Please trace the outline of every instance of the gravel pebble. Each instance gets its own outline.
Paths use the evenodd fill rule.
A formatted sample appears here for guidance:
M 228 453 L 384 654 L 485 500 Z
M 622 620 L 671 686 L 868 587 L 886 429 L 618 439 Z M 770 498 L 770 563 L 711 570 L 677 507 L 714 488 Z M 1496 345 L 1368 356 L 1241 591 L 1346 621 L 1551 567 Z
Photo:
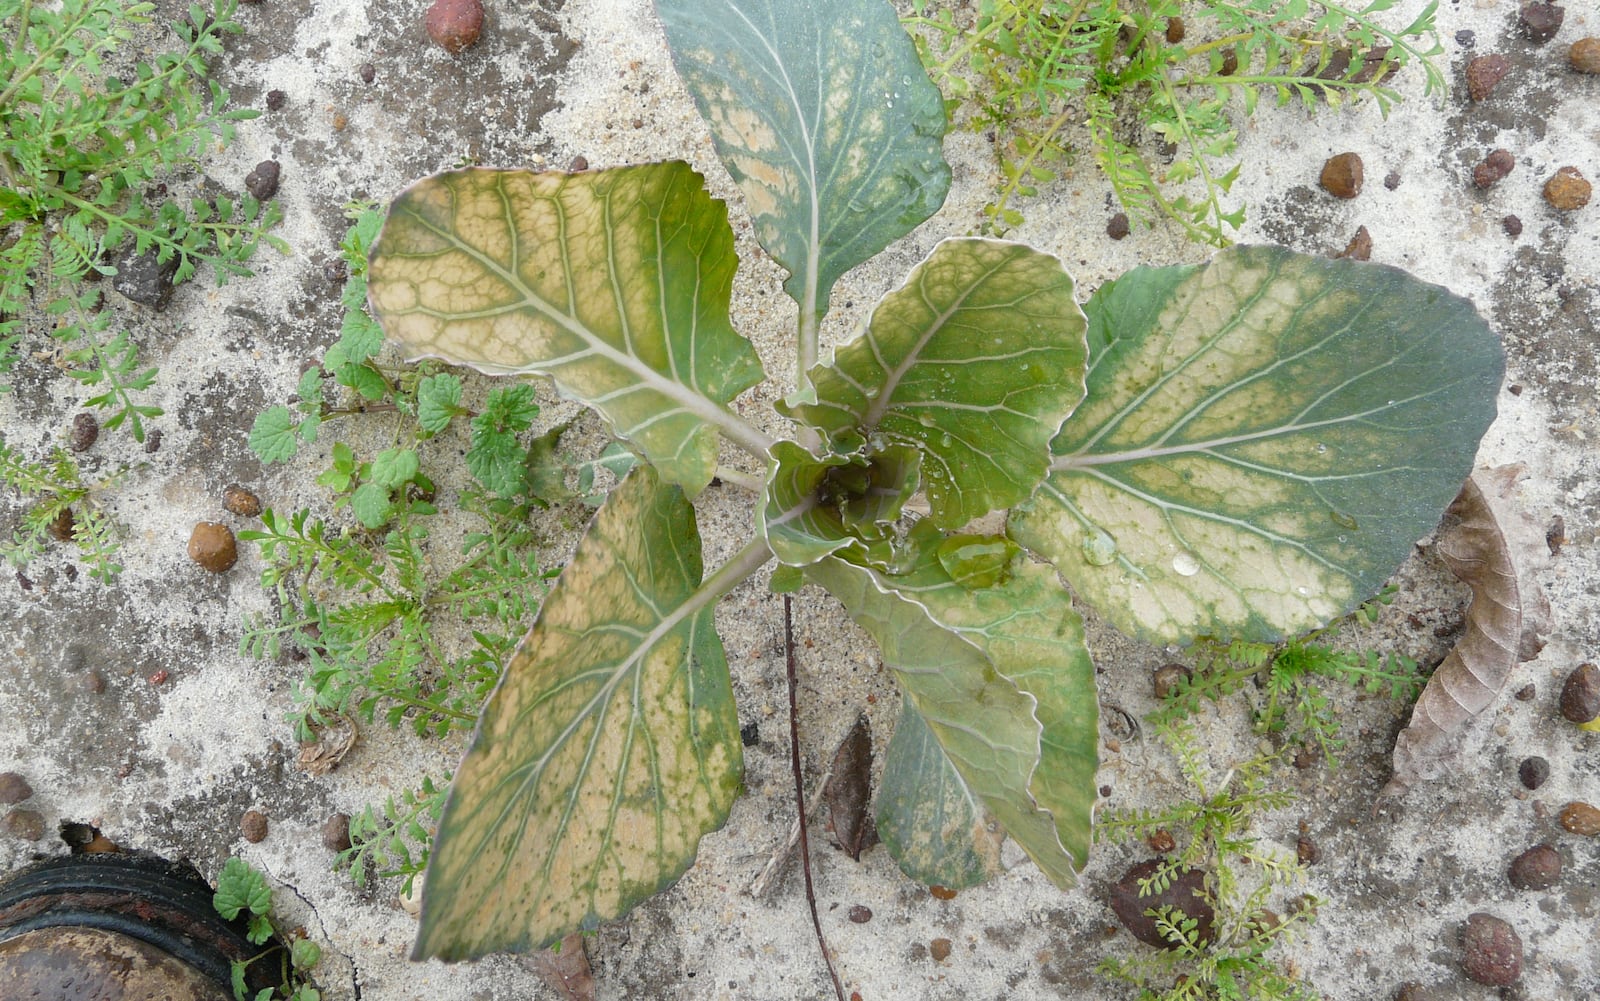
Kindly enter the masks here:
M 1563 869 L 1561 855 L 1549 844 L 1539 844 L 1518 855 L 1509 866 L 1508 879 L 1514 887 L 1524 890 L 1540 890 L 1549 888 L 1557 882 Z
M 1314 865 L 1320 858 L 1320 849 L 1311 838 L 1302 835 L 1297 839 L 1296 852 L 1298 861 L 1304 865 Z
M 258 163 L 244 178 L 244 186 L 254 198 L 260 201 L 270 200 L 278 191 L 281 168 L 277 161 L 267 160 Z
M 1157 699 L 1164 700 L 1176 692 L 1193 677 L 1191 670 L 1184 665 L 1176 663 L 1168 663 L 1156 669 L 1152 677 L 1154 694 Z
M 1568 58 L 1570 66 L 1578 72 L 1589 74 L 1600 74 L 1600 38 L 1588 37 L 1574 42 L 1569 49 Z
M 72 451 L 81 453 L 93 446 L 97 439 L 99 431 L 98 421 L 92 413 L 82 412 L 74 416 L 70 438 L 70 447 Z
M 45 818 L 37 811 L 25 808 L 12 810 L 6 817 L 4 823 L 7 832 L 15 837 L 28 841 L 38 841 L 45 835 Z
M 1491 54 L 1472 58 L 1465 67 L 1465 74 L 1470 99 L 1476 102 L 1486 100 L 1510 70 L 1510 63 L 1505 57 L 1498 54 Z
M 849 910 L 847 916 L 850 921 L 857 924 L 863 924 L 871 921 L 873 915 L 871 910 L 865 906 L 861 905 L 853 905 Z
M 1532 682 L 1521 687 L 1514 693 L 1514 697 L 1517 701 L 1526 702 L 1531 702 L 1536 696 L 1537 688 Z
M 1554 208 L 1560 211 L 1571 211 L 1583 207 L 1589 202 L 1592 190 L 1590 183 L 1575 166 L 1564 166 L 1548 179 L 1543 190 L 1544 199 Z
M 1520 236 L 1523 230 L 1523 226 L 1522 222 L 1518 216 L 1513 214 L 1505 216 L 1502 222 L 1502 227 L 1505 233 L 1512 237 Z
M 1359 195 L 1364 181 L 1364 167 L 1361 157 L 1353 152 L 1344 152 L 1329 158 L 1325 163 L 1320 176 L 1319 183 L 1328 192 L 1338 198 L 1351 199 Z
M 269 90 L 266 96 L 266 107 L 268 111 L 276 111 L 284 107 L 287 102 L 287 96 L 286 92 L 280 89 Z
M 1362 224 L 1352 236 L 1343 251 L 1335 256 L 1341 258 L 1362 261 L 1370 261 L 1373 245 L 1373 241 L 1370 233 L 1366 227 Z
M 264 814 L 256 810 L 248 810 L 242 816 L 240 822 L 241 834 L 246 841 L 252 843 L 258 843 L 266 838 L 268 830 L 268 821 Z
M 952 944 L 950 939 L 946 938 L 934 938 L 930 944 L 930 954 L 933 959 L 938 962 L 943 962 L 948 958 L 952 950 Z
M 372 63 L 368 62 L 360 65 L 358 69 L 358 75 L 364 84 L 371 84 L 374 82 L 376 73 L 375 67 Z
M 189 558 L 206 570 L 216 573 L 222 573 L 232 568 L 237 561 L 237 548 L 233 533 L 227 526 L 213 522 L 199 522 L 194 526 L 187 548 Z
M 589 166 L 586 157 L 580 155 L 574 157 L 569 165 L 569 172 L 578 173 L 588 170 Z
M 226 487 L 223 492 L 222 506 L 230 513 L 243 517 L 255 517 L 260 515 L 262 507 L 259 497 L 242 485 L 235 483 Z
M 28 799 L 33 795 L 32 787 L 23 776 L 15 772 L 9 772 L 0 773 L 0 804 L 13 805 Z
M 1469 978 L 1481 984 L 1499 987 L 1509 986 L 1520 977 L 1522 962 L 1522 942 L 1510 924 L 1499 918 L 1483 912 L 1477 912 L 1469 915 L 1461 930 L 1464 970 Z
M 1584 663 L 1577 666 L 1566 678 L 1560 696 L 1559 706 L 1562 717 L 1575 724 L 1588 724 L 1600 717 L 1600 667 L 1592 663 Z
M 350 816 L 343 813 L 333 813 L 322 826 L 321 833 L 321 839 L 324 847 L 333 852 L 342 852 L 349 849 L 352 845 L 350 834 Z
M 1549 776 L 1550 769 L 1548 761 L 1540 756 L 1530 756 L 1519 764 L 1518 775 L 1521 782 L 1528 790 L 1535 790 L 1542 786 Z
M 1383 183 L 1385 188 L 1392 191 L 1397 189 L 1400 185 L 1402 178 L 1398 171 L 1390 171 L 1385 176 Z
M 1112 216 L 1107 225 L 1106 232 L 1109 237 L 1114 240 L 1121 240 L 1130 234 L 1130 221 L 1126 213 L 1118 212 Z
M 424 15 L 424 28 L 431 39 L 452 55 L 457 55 L 478 41 L 484 22 L 484 10 L 481 0 L 436 0 Z
M 1475 186 L 1479 188 L 1489 188 L 1511 173 L 1515 166 L 1515 158 L 1510 152 L 1502 148 L 1491 151 L 1484 160 L 1474 167 L 1472 174 Z
M 1570 833 L 1592 837 L 1600 834 L 1600 809 L 1584 802 L 1570 802 L 1563 807 L 1558 818 L 1560 825 Z
M 1522 7 L 1519 14 L 1520 33 L 1526 38 L 1536 43 L 1541 44 L 1551 39 L 1559 31 L 1564 19 L 1565 9 L 1555 4 L 1546 2 L 1529 2 Z

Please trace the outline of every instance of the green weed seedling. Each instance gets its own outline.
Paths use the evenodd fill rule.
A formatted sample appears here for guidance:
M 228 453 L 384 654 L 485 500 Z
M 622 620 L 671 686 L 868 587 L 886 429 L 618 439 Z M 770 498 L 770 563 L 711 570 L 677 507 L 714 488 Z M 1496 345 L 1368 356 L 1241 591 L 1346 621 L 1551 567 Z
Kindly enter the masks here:
M 117 558 L 121 543 L 119 527 L 100 503 L 100 495 L 123 480 L 136 467 L 123 467 L 109 476 L 94 482 L 86 482 L 78 464 L 63 448 L 54 448 L 48 463 L 30 462 L 17 450 L 0 439 L 0 482 L 29 504 L 9 542 L 0 542 L 0 554 L 20 573 L 29 562 L 44 552 L 49 538 L 76 544 L 94 579 L 110 584 L 123 569 Z
M 737 260 L 728 209 L 682 161 L 584 171 L 453 170 L 417 181 L 390 204 L 366 274 L 373 316 L 404 351 L 497 374 L 536 373 L 598 410 L 639 461 L 605 499 L 480 716 L 474 741 L 455 775 L 429 860 L 416 955 L 457 959 L 502 949 L 539 948 L 618 916 L 675 881 L 692 863 L 701 837 L 723 825 L 742 780 L 739 724 L 713 610 L 722 596 L 772 563 L 774 586 L 820 585 L 875 639 L 904 696 L 876 799 L 879 836 L 911 879 L 960 888 L 1000 872 L 999 827 L 1060 887 L 1071 886 L 1090 846 L 1097 736 L 1095 675 L 1069 591 L 1129 635 L 1170 645 L 1197 637 L 1270 643 L 1323 626 L 1375 594 L 1459 490 L 1494 411 L 1504 363 L 1499 341 L 1467 302 L 1393 268 L 1259 247 L 1228 249 L 1203 266 L 1139 268 L 1100 287 L 1081 308 L 1059 259 L 1023 245 L 978 237 L 940 241 L 848 340 L 824 351 L 820 329 L 837 279 L 936 212 L 948 188 L 944 104 L 890 5 L 849 0 L 658 0 L 669 46 L 765 251 L 790 273 L 783 287 L 798 305 L 793 390 L 773 414 L 750 419 L 732 403 L 766 373 L 728 315 Z M 752 489 L 749 537 L 722 566 L 704 569 L 694 501 L 719 476 L 725 490 Z
M 1385 82 L 1411 62 L 1423 66 L 1426 94 L 1443 93 L 1446 81 L 1432 60 L 1443 52 L 1434 26 L 1435 2 L 1401 29 L 1386 28 L 1378 19 L 1393 0 L 1354 5 L 1314 0 L 981 0 L 975 5 L 913 0 L 911 17 L 924 62 L 975 131 L 994 131 L 1001 178 L 999 194 L 986 208 L 989 228 L 1000 233 L 1024 221 L 1017 203 L 1036 194 L 1084 151 L 1102 169 L 1125 209 L 1137 220 L 1172 219 L 1193 239 L 1225 247 L 1246 212 L 1226 199 L 1244 164 L 1227 162 L 1236 150 L 1239 118 L 1252 115 L 1263 98 L 1281 105 L 1335 108 L 1367 96 L 1384 112 L 1400 95 Z M 1148 155 L 1146 138 L 1168 145 L 1173 157 L 1165 163 Z
M 233 961 L 231 970 L 232 990 L 235 1001 L 320 1001 L 321 993 L 312 985 L 311 972 L 321 959 L 321 950 L 314 942 L 300 936 L 284 941 L 272 921 L 272 892 L 263 875 L 240 858 L 228 858 L 218 878 L 212 905 L 224 919 L 231 921 L 242 917 L 248 922 L 248 941 L 259 946 L 278 938 L 277 946 L 246 961 Z M 275 987 L 265 987 L 252 992 L 247 984 L 251 966 L 258 962 L 277 959 L 280 968 L 278 975 L 266 978 L 279 984 Z

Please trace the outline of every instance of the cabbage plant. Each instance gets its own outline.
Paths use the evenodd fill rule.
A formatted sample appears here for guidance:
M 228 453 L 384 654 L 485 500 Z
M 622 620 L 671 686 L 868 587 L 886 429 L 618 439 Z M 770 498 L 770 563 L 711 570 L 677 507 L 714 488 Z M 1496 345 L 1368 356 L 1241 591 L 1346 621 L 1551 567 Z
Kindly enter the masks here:
M 740 193 L 761 247 L 789 272 L 783 289 L 798 303 L 794 388 L 771 421 L 750 422 L 731 403 L 768 375 L 729 315 L 736 258 L 729 211 L 688 164 L 674 161 L 583 172 L 458 169 L 419 180 L 394 199 L 370 261 L 370 304 L 388 336 L 410 353 L 506 375 L 537 374 L 597 410 L 638 460 L 605 500 L 499 683 L 455 778 L 427 872 L 416 955 L 451 959 L 544 946 L 618 916 L 674 882 L 692 863 L 701 837 L 721 827 L 741 786 L 741 744 L 727 661 L 712 619 L 718 599 L 771 562 L 774 586 L 820 585 L 876 640 L 904 698 L 876 797 L 879 835 L 910 879 L 959 888 L 999 873 L 1001 837 L 1011 837 L 1054 884 L 1070 888 L 1089 851 L 1098 699 L 1075 597 L 1131 636 L 1169 645 L 1205 636 L 1268 640 L 1319 627 L 1374 594 L 1458 492 L 1494 412 L 1504 362 L 1499 342 L 1467 301 L 1394 268 L 1260 247 L 1230 248 L 1202 266 L 1141 267 L 1099 288 L 1081 308 L 1060 260 L 1023 244 L 971 237 L 941 241 L 847 342 L 825 351 L 818 336 L 837 279 L 936 212 L 949 186 L 943 105 L 888 3 L 858 0 L 657 0 L 674 60 Z M 694 500 L 717 475 L 725 443 L 761 464 L 747 542 L 721 566 L 704 568 Z

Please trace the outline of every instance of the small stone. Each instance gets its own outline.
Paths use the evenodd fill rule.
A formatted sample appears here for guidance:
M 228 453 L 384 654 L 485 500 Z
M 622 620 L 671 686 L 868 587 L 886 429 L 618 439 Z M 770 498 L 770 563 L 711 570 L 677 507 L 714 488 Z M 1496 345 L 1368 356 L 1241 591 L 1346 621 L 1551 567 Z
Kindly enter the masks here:
M 26 841 L 38 841 L 45 835 L 45 818 L 37 811 L 23 808 L 12 810 L 6 817 L 4 823 L 7 832 L 13 836 Z
M 1590 183 L 1576 167 L 1564 166 L 1548 179 L 1543 190 L 1544 198 L 1551 206 L 1559 211 L 1571 211 L 1583 207 L 1589 202 L 1592 190 Z
M 1402 179 L 1398 171 L 1390 171 L 1384 177 L 1383 184 L 1386 189 L 1392 191 L 1397 189 L 1400 185 Z
M 1488 986 L 1503 987 L 1511 985 L 1520 977 L 1522 961 L 1522 943 L 1512 926 L 1503 920 L 1482 911 L 1469 915 L 1461 931 L 1461 942 L 1463 950 L 1463 968 L 1468 977 L 1477 982 Z
M 75 516 L 70 508 L 63 508 L 47 526 L 47 532 L 58 542 L 68 542 L 73 539 L 75 531 Z
M 1296 850 L 1297 859 L 1303 865 L 1313 865 L 1320 859 L 1320 849 L 1313 840 L 1303 835 L 1297 839 Z
M 934 938 L 930 944 L 930 954 L 933 959 L 938 962 L 943 962 L 948 958 L 952 950 L 952 944 L 950 939 L 946 938 Z
M 1574 70 L 1587 74 L 1600 74 L 1600 37 L 1586 37 L 1573 43 L 1569 49 L 1568 57 L 1569 63 Z
M 1151 878 L 1163 864 L 1160 860 L 1152 859 L 1134 865 L 1109 889 L 1110 905 L 1123 925 L 1140 941 L 1158 948 L 1174 948 L 1173 944 L 1164 937 L 1153 918 L 1146 915 L 1146 911 L 1169 906 L 1197 922 L 1196 931 L 1200 940 L 1210 942 L 1213 937 L 1214 908 L 1201 896 L 1206 875 L 1198 869 L 1182 869 L 1176 872 L 1165 892 L 1139 896 L 1139 882 Z
M 1470 99 L 1476 102 L 1486 100 L 1511 68 L 1510 63 L 1503 55 L 1491 54 L 1472 58 L 1466 65 L 1465 74 Z
M 847 914 L 848 919 L 853 923 L 862 924 L 869 922 L 872 918 L 873 914 L 871 910 L 865 906 L 861 905 L 853 905 L 849 910 Z
M 929 891 L 932 896 L 942 901 L 948 901 L 954 899 L 957 895 L 957 891 L 948 887 L 940 885 L 933 885 L 929 887 Z
M 0 804 L 7 805 L 14 805 L 30 798 L 34 794 L 31 786 L 23 776 L 15 772 L 8 772 L 0 773 Z
M 269 90 L 266 96 L 266 107 L 268 111 L 277 111 L 282 109 L 287 102 L 287 96 L 286 92 L 280 89 Z
M 1564 830 L 1574 834 L 1592 837 L 1600 834 L 1600 809 L 1584 802 L 1570 802 L 1563 807 L 1557 819 Z
M 1583 663 L 1576 667 L 1566 678 L 1560 697 L 1559 705 L 1562 718 L 1579 725 L 1588 724 L 1600 718 L 1600 667 L 1592 663 Z
M 173 253 L 165 262 L 158 260 L 158 250 L 154 246 L 140 253 L 134 242 L 130 240 L 119 254 L 115 262 L 117 273 L 112 279 L 113 288 L 120 294 L 131 301 L 160 311 L 166 308 L 174 292 L 173 279 L 179 264 L 178 255 Z
M 1111 239 L 1119 241 L 1129 235 L 1130 229 L 1130 220 L 1126 213 L 1118 212 L 1112 216 L 1107 225 L 1106 232 Z
M 256 810 L 249 810 L 242 815 L 240 823 L 241 833 L 246 842 L 258 843 L 266 838 L 268 830 L 268 821 L 264 814 Z
M 349 123 L 348 117 L 343 112 L 336 112 L 331 119 L 331 125 L 335 132 L 341 132 L 345 130 Z
M 1335 257 L 1361 261 L 1370 261 L 1373 244 L 1371 234 L 1363 224 L 1354 233 L 1344 249 Z
M 1475 47 L 1476 41 L 1475 32 L 1469 29 L 1464 29 L 1456 32 L 1454 37 L 1457 44 L 1463 48 L 1469 50 Z
M 1510 152 L 1502 148 L 1491 151 L 1484 160 L 1474 167 L 1472 176 L 1475 186 L 1481 189 L 1491 187 L 1505 177 L 1514 169 L 1515 159 Z
M 153 454 L 160 450 L 164 433 L 158 428 L 150 431 L 145 442 L 144 451 L 148 454 Z
M 484 22 L 484 10 L 481 0 L 436 0 L 424 15 L 424 28 L 431 39 L 454 57 L 478 41 Z
M 1192 672 L 1187 666 L 1176 663 L 1168 663 L 1156 669 L 1152 677 L 1154 693 L 1157 699 L 1164 700 L 1182 689 L 1192 678 Z
M 753 720 L 748 723 L 741 726 L 740 730 L 741 744 L 745 747 L 751 747 L 757 745 L 760 741 L 760 736 L 759 723 Z
M 1167 42 L 1174 45 L 1183 41 L 1186 35 L 1186 28 L 1182 19 L 1178 17 L 1173 17 L 1168 19 L 1165 30 L 1165 37 Z
M 1529 683 L 1518 689 L 1514 694 L 1515 699 L 1522 702 L 1530 702 L 1535 698 L 1537 692 L 1536 687 L 1533 683 Z
M 366 84 L 371 84 L 374 82 L 376 73 L 375 67 L 372 63 L 368 62 L 360 65 L 358 69 L 358 75 L 362 82 Z
M 1525 759 L 1519 764 L 1518 771 L 1519 780 L 1528 790 L 1536 790 L 1548 779 L 1550 768 L 1548 761 L 1540 756 L 1532 756 Z
M 1508 879 L 1515 888 L 1525 890 L 1543 890 L 1553 886 L 1559 879 L 1562 869 L 1561 855 L 1549 844 L 1541 844 L 1528 849 L 1511 862 L 1508 872 Z
M 259 201 L 270 200 L 278 191 L 281 168 L 277 161 L 266 160 L 257 164 L 244 178 L 244 185 L 251 195 Z
M 573 173 L 578 173 L 586 171 L 590 168 L 586 157 L 580 155 L 574 157 L 569 164 L 569 171 Z
M 1555 36 L 1563 23 L 1565 11 L 1562 7 L 1546 2 L 1532 2 L 1524 5 L 1520 10 L 1519 19 L 1520 33 L 1526 38 L 1538 44 L 1542 44 Z
M 70 438 L 70 448 L 75 452 L 83 452 L 92 447 L 98 437 L 99 427 L 98 421 L 92 413 L 82 412 L 74 416 Z
M 260 515 L 262 507 L 259 497 L 242 485 L 235 483 L 226 487 L 223 492 L 222 506 L 230 513 L 243 517 L 256 517 Z
M 1327 160 L 1322 170 L 1319 183 L 1329 193 L 1341 199 L 1351 199 L 1359 195 L 1364 181 L 1364 165 L 1359 155 L 1353 152 L 1344 152 L 1336 155 Z
M 1238 55 L 1235 47 L 1229 46 L 1221 51 L 1220 56 L 1221 61 L 1217 71 L 1219 76 L 1230 76 L 1237 72 L 1238 66 Z
M 154 672 L 147 677 L 147 683 L 154 687 L 158 687 L 165 684 L 170 678 L 170 673 L 167 669 L 163 668 Z
M 215 573 L 222 573 L 232 568 L 237 561 L 237 550 L 234 535 L 227 526 L 212 522 L 199 522 L 194 527 L 187 548 L 189 558 L 206 570 Z
M 420 914 L 424 880 L 424 876 L 420 874 L 412 878 L 409 888 L 403 887 L 398 897 L 398 901 L 402 909 L 414 918 Z
M 1502 227 L 1505 233 L 1513 238 L 1519 236 L 1523 230 L 1523 226 L 1522 222 L 1518 216 L 1513 214 L 1505 216 L 1502 222 Z
M 1173 835 L 1165 829 L 1157 829 L 1146 838 L 1146 842 L 1150 849 L 1159 854 L 1167 854 L 1174 850 L 1176 845 Z
M 321 839 L 324 847 L 333 852 L 339 853 L 350 849 L 352 845 L 350 834 L 350 816 L 343 813 L 333 813 L 327 820 L 321 828 Z

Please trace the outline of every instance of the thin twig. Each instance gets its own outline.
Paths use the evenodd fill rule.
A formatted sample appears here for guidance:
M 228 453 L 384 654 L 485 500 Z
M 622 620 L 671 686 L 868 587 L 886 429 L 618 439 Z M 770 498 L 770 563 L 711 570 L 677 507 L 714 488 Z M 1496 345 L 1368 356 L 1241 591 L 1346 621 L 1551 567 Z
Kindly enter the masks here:
M 762 898 L 770 891 L 781 875 L 799 843 L 801 826 L 797 816 L 792 822 L 785 838 L 773 850 L 766 864 L 750 886 L 749 891 L 752 897 Z M 807 813 L 815 813 L 822 805 L 828 784 L 833 775 L 831 765 L 816 785 L 807 805 Z
M 798 731 L 796 663 L 792 633 L 791 606 L 790 595 L 784 595 L 784 628 L 790 728 L 791 762 L 795 785 L 796 804 L 798 815 L 800 855 L 807 899 L 816 936 L 832 982 L 838 1001 L 845 1001 L 845 995 L 820 924 L 809 861 L 805 798 L 800 756 Z

